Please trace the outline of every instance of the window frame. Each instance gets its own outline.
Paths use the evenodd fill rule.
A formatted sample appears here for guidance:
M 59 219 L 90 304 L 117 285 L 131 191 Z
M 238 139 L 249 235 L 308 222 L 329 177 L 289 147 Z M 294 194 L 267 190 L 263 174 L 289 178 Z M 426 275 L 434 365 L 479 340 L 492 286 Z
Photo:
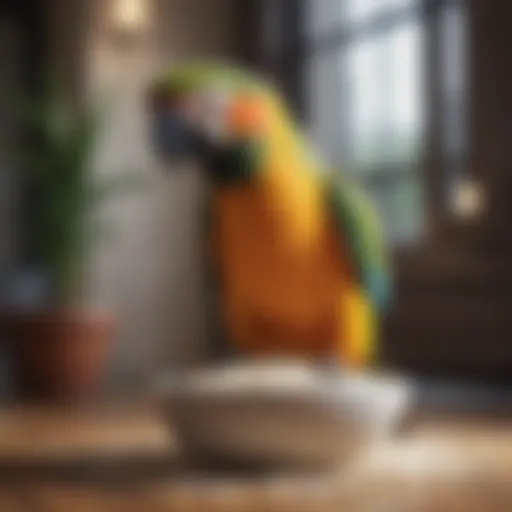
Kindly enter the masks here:
M 307 50 L 304 55 L 303 69 L 307 69 L 313 63 L 315 58 L 338 58 L 342 61 L 348 58 L 350 48 L 358 44 L 371 42 L 378 38 L 391 33 L 396 29 L 415 24 L 424 33 L 426 24 L 422 22 L 422 4 L 412 2 L 409 4 L 395 7 L 376 14 L 368 19 L 345 24 L 341 17 L 337 25 L 310 33 L 304 28 L 307 41 Z M 411 171 L 411 166 L 417 167 L 422 165 L 419 154 L 415 162 L 407 160 L 392 162 L 383 162 L 366 166 L 363 174 L 359 175 L 362 184 L 377 197 L 384 197 L 388 193 L 398 189 L 395 187 L 408 183 L 417 183 L 421 185 L 424 181 L 422 173 Z M 340 94 L 337 100 L 338 105 L 341 109 L 342 118 L 347 105 L 346 95 Z M 407 238 L 405 242 L 398 240 L 393 240 L 393 247 L 409 246 L 412 242 Z M 339 134 L 340 144 L 347 134 L 347 125 L 342 121 L 342 126 Z M 337 70 L 338 75 L 343 81 L 343 71 Z M 313 121 L 310 117 L 314 112 L 308 112 L 308 121 Z M 348 165 L 341 160 L 333 164 Z M 342 159 L 345 151 L 342 147 L 340 151 Z
M 425 53 L 423 73 L 427 80 L 425 91 L 424 150 L 419 163 L 420 178 L 424 185 L 425 233 L 412 243 L 398 244 L 394 248 L 400 272 L 409 275 L 421 275 L 424 271 L 425 251 L 436 252 L 446 247 L 446 233 L 455 234 L 455 238 L 466 237 L 474 221 L 455 218 L 450 211 L 450 190 L 446 183 L 447 167 L 467 168 L 466 155 L 447 155 L 443 148 L 444 142 L 443 135 L 445 119 L 444 106 L 442 47 L 442 11 L 448 6 L 464 6 L 464 0 L 421 0 L 419 5 L 404 6 L 378 16 L 372 21 L 354 29 L 354 34 L 338 27 L 323 39 L 322 50 L 349 44 L 356 38 L 372 36 L 384 32 L 393 26 L 420 15 L 424 24 L 425 36 Z M 243 11 L 252 13 L 252 26 L 260 29 L 258 43 L 251 42 L 252 52 L 248 61 L 277 78 L 289 98 L 299 118 L 307 124 L 308 120 L 306 85 L 307 62 L 318 49 L 310 47 L 310 38 L 304 29 L 307 13 L 307 0 L 251 0 L 251 9 Z M 376 182 L 381 181 L 386 186 L 392 181 L 397 181 L 403 177 L 404 171 L 399 165 L 396 169 L 376 169 L 371 172 Z M 263 40 L 267 41 L 266 45 L 261 44 Z M 273 21 L 269 29 L 269 20 Z M 268 45 L 269 35 L 272 41 Z
M 418 245 L 397 250 L 395 261 L 396 302 L 383 343 L 383 358 L 394 366 L 410 372 L 423 372 L 430 375 L 443 375 L 449 378 L 462 375 L 471 378 L 495 378 L 496 374 L 509 376 L 512 367 L 508 340 L 510 336 L 510 316 L 506 310 L 494 309 L 495 302 L 508 304 L 512 271 L 510 254 L 511 242 L 509 223 L 511 206 L 508 191 L 511 154 L 508 142 L 510 137 L 509 94 L 511 75 L 505 51 L 512 41 L 507 21 L 512 10 L 512 4 L 464 0 L 467 50 L 465 116 L 467 153 L 461 161 L 457 155 L 450 155 L 444 162 L 439 134 L 444 122 L 440 74 L 429 74 L 428 100 L 429 104 L 428 131 L 431 157 L 424 162 L 423 170 L 429 193 L 427 208 L 430 228 L 427 237 Z M 438 199 L 445 196 L 443 165 L 463 165 L 465 178 L 476 180 L 483 188 L 485 195 L 484 211 L 475 218 L 456 218 L 439 205 Z M 279 65 L 270 68 L 257 52 L 259 32 L 244 33 L 254 50 L 250 63 L 252 67 L 268 70 L 284 84 L 294 80 L 300 84 L 305 71 L 296 64 L 294 75 L 282 80 Z M 431 32 L 439 36 L 442 30 L 439 6 L 445 0 L 425 0 L 424 7 Z M 427 43 L 427 65 L 441 71 L 440 37 L 429 37 Z M 264 9 L 266 4 L 281 3 L 280 13 L 296 9 L 304 16 L 304 0 L 247 0 Z M 304 55 L 303 40 L 297 36 L 287 49 L 282 46 L 278 53 L 280 60 Z M 471 304 L 476 305 L 475 314 L 479 320 L 468 327 L 466 316 L 458 313 Z M 424 319 L 420 322 L 404 305 L 417 304 L 423 300 Z M 452 304 L 442 306 L 444 314 L 438 315 L 434 307 L 440 297 Z M 305 90 L 296 87 L 300 93 L 295 98 L 297 107 L 305 105 Z M 443 325 L 451 311 L 450 326 Z M 427 326 L 429 332 L 423 336 L 422 329 Z M 488 325 L 500 327 L 490 332 Z

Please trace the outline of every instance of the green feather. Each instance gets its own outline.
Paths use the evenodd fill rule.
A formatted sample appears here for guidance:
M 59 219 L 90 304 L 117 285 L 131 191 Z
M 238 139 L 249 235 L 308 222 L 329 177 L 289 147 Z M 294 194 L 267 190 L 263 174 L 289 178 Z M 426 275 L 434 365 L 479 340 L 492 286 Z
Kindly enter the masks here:
M 344 245 L 349 250 L 349 256 L 358 279 L 374 304 L 379 309 L 387 308 L 391 295 L 391 276 L 386 243 L 376 210 L 362 188 L 346 180 L 332 178 L 327 181 L 327 194 L 330 211 L 334 218 Z
M 155 91 L 159 91 L 168 93 L 185 92 L 205 87 L 209 88 L 217 86 L 228 89 L 244 90 L 265 89 L 269 89 L 269 83 L 247 70 L 217 63 L 204 61 L 182 64 L 173 67 L 161 75 L 154 81 L 152 89 Z

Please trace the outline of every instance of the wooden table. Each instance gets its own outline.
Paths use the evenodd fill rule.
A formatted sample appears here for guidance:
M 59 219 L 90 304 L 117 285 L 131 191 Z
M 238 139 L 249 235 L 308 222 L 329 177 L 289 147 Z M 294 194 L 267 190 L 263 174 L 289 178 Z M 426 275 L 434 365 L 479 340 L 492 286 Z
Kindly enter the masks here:
M 148 408 L 109 408 L 105 410 L 69 411 L 27 410 L 6 411 L 0 415 L 0 511 L 61 511 L 65 512 L 98 511 L 194 511 L 201 512 L 218 511 L 369 512 L 512 512 L 512 423 L 506 420 L 498 421 L 451 419 L 424 419 L 405 436 L 362 456 L 357 462 L 338 474 L 322 475 L 266 475 L 214 474 L 179 465 L 174 440 L 155 412 Z

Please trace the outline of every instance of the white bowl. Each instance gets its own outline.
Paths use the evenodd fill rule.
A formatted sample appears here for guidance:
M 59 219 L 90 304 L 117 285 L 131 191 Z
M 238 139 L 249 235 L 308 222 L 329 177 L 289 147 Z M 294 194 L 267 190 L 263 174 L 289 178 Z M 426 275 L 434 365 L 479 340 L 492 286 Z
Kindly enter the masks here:
M 295 363 L 275 363 L 241 363 L 167 376 L 159 382 L 159 393 L 164 412 L 187 450 L 197 456 L 235 462 L 282 465 L 319 466 L 339 464 L 362 449 L 389 436 L 403 417 L 409 403 L 410 393 L 406 382 L 396 379 L 366 375 L 345 374 Z

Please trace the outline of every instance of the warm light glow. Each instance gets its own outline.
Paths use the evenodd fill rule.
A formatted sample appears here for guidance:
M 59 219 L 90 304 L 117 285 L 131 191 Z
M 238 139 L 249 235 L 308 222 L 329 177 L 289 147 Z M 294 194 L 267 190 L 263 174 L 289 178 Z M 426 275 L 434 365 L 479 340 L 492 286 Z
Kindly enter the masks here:
M 469 180 L 465 180 L 460 182 L 456 187 L 454 201 L 454 209 L 456 214 L 460 217 L 468 218 L 478 215 L 482 212 L 484 205 L 484 193 L 481 186 L 477 183 Z
M 115 27 L 124 31 L 132 32 L 136 32 L 144 28 L 148 22 L 148 8 L 146 0 L 114 0 L 113 3 L 112 19 Z

